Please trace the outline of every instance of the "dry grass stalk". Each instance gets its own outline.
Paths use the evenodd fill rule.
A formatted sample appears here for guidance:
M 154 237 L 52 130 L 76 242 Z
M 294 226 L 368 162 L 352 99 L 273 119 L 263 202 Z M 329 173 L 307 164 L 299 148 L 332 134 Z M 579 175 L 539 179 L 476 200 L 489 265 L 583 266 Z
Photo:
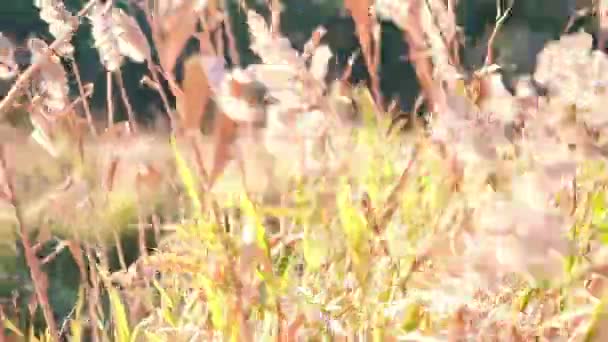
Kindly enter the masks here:
M 5 146 L 0 144 L 0 171 L 3 175 L 2 184 L 4 190 L 2 194 L 3 200 L 7 200 L 13 206 L 17 220 L 19 236 L 23 244 L 26 262 L 29 269 L 34 286 L 37 301 L 42 308 L 45 320 L 53 341 L 59 341 L 59 332 L 52 308 L 49 301 L 48 292 L 48 278 L 41 268 L 41 263 L 34 251 L 32 243 L 29 236 L 30 232 L 24 224 L 24 220 L 22 211 L 14 186 L 10 169 L 5 151 Z
M 378 23 L 375 19 L 373 8 L 373 1 L 369 0 L 345 0 L 345 6 L 350 12 L 355 22 L 358 38 L 361 45 L 363 56 L 371 79 L 373 92 L 375 101 L 379 109 L 384 107 L 380 89 L 380 81 L 378 76 L 380 47 L 380 27 Z
M 487 43 L 487 47 L 486 56 L 485 60 L 484 65 L 488 66 L 494 63 L 494 55 L 493 51 L 494 47 L 494 42 L 496 38 L 501 27 L 508 18 L 514 5 L 514 1 L 512 1 L 510 5 L 503 13 L 499 13 L 499 16 L 497 20 L 494 28 Z
M 424 25 L 422 21 L 422 14 L 423 4 L 421 0 L 417 0 L 410 2 L 409 20 L 405 25 L 404 36 L 410 48 L 410 58 L 415 68 L 416 73 L 425 97 L 431 105 L 430 107 L 434 113 L 441 113 L 445 107 L 442 91 L 438 87 L 433 77 L 433 66 L 431 58 L 426 56 L 428 50 L 423 29 Z
M 79 68 L 74 59 L 71 59 L 71 64 L 77 83 L 81 98 L 83 102 L 83 106 L 89 127 L 90 132 L 93 136 L 97 136 L 97 130 L 94 123 L 88 99 L 88 97 L 91 95 L 86 92 L 80 76 Z
M 123 79 L 122 72 L 119 70 L 116 74 L 117 81 L 121 96 L 122 99 L 127 112 L 129 123 L 133 131 L 133 133 L 137 133 L 138 130 L 137 121 L 128 97 Z

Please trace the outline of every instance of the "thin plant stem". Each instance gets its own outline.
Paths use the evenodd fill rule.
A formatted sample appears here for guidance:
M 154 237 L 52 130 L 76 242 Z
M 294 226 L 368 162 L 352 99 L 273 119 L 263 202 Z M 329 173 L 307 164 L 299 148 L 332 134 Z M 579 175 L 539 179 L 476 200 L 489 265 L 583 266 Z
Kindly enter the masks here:
M 146 231 L 145 217 L 143 214 L 141 207 L 139 208 L 138 219 L 138 235 L 139 253 L 143 258 L 147 257 L 146 236 Z
M 114 123 L 114 108 L 112 96 L 112 90 L 113 92 L 112 85 L 112 80 L 113 82 L 112 73 L 109 71 L 106 72 L 107 86 L 107 92 L 106 96 L 107 106 L 108 115 L 107 119 L 108 121 L 107 125 L 108 129 L 112 128 L 112 127 Z
M 119 261 L 120 264 L 122 269 L 126 271 L 128 269 L 125 258 L 124 257 L 124 252 L 122 247 L 122 243 L 119 235 L 117 231 L 115 230 L 114 229 L 113 234 L 113 235 L 115 242 L 117 252 Z
M 486 66 L 491 65 L 494 61 L 494 57 L 493 50 L 494 42 L 497 36 L 498 32 L 506 20 L 509 16 L 513 7 L 515 1 L 512 1 L 510 5 L 497 19 L 496 24 L 488 40 L 487 50 L 484 65 Z M 497 1 L 497 6 L 499 6 L 498 3 Z M 496 12 L 500 13 L 501 11 Z
M 157 67 L 150 58 L 148 61 L 148 68 L 151 73 L 152 79 L 158 86 L 158 92 L 161 98 L 164 107 L 171 122 L 172 132 L 176 132 L 179 126 L 179 122 L 177 117 L 175 113 L 171 110 L 168 99 L 167 95 L 162 87 L 158 73 Z M 149 10 L 148 6 L 144 6 L 144 10 L 146 17 L 146 19 L 150 26 L 152 31 L 152 39 L 155 45 L 159 47 L 158 23 L 154 19 L 152 15 Z M 160 62 L 158 68 L 160 68 Z
M 72 58 L 70 62 L 76 79 L 81 97 L 82 98 L 83 106 L 89 127 L 90 131 L 93 136 L 98 136 L 97 131 L 95 127 L 89 104 L 87 97 L 88 96 L 85 91 L 80 75 L 79 69 L 77 64 L 73 58 Z
M 100 336 L 99 332 L 97 328 L 97 322 L 99 321 L 98 310 L 97 311 L 99 300 L 99 278 L 97 273 L 95 256 L 92 252 L 92 246 L 85 246 L 86 251 L 86 255 L 89 262 L 89 273 L 90 283 L 93 286 L 87 286 L 88 288 L 87 296 L 88 300 L 88 304 L 89 324 L 91 325 L 92 337 L 93 342 L 97 342 L 100 341 Z
M 151 61 L 148 66 L 152 76 L 152 80 L 158 85 L 157 91 L 161 98 L 164 108 L 166 112 L 169 117 L 173 131 L 177 130 L 178 124 L 178 120 L 175 114 L 171 109 L 168 99 L 167 95 L 162 87 L 158 73 L 154 64 Z
M 120 91 L 123 102 L 127 111 L 128 117 L 130 123 L 131 129 L 133 132 L 137 133 L 138 129 L 136 120 L 131 104 L 130 104 L 124 83 L 124 79 L 123 78 L 122 73 L 119 69 L 116 76 L 118 82 L 118 86 Z
M 26 262 L 29 269 L 34 287 L 34 291 L 41 308 L 53 341 L 59 341 L 59 332 L 50 303 L 47 291 L 48 289 L 48 277 L 42 272 L 41 265 L 33 248 L 28 234 L 28 230 L 25 225 L 21 206 L 17 198 L 11 178 L 9 174 L 7 163 L 5 156 L 4 146 L 0 144 L 0 166 L 5 175 L 5 186 L 8 192 L 7 196 L 14 209 L 18 227 L 18 232 L 23 244 Z

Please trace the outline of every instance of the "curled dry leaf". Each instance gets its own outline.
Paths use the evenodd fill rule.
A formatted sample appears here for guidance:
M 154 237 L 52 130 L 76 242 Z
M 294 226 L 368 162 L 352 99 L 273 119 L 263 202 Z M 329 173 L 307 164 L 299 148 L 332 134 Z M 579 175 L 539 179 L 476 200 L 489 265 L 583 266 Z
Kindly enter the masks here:
M 301 66 L 303 62 L 299 59 L 298 52 L 292 46 L 288 39 L 283 37 L 275 37 L 270 31 L 263 17 L 254 11 L 248 10 L 247 19 L 251 40 L 251 48 L 262 60 L 264 64 L 282 65 L 287 64 L 295 66 Z
M 65 109 L 68 105 L 68 99 L 69 90 L 67 74 L 61 63 L 58 56 L 54 55 L 47 55 L 46 52 L 48 45 L 42 40 L 35 38 L 31 38 L 28 42 L 28 46 L 32 54 L 32 64 L 39 62 L 41 66 L 37 74 L 34 78 L 34 95 L 41 97 L 44 111 L 50 114 L 55 114 Z
M 153 20 L 159 20 L 159 22 L 154 22 L 153 25 L 158 32 L 157 39 L 158 48 L 161 65 L 166 72 L 173 72 L 176 62 L 187 42 L 192 37 L 195 32 L 199 17 L 199 13 L 207 6 L 207 1 L 203 0 L 176 0 L 170 1 L 154 2 L 159 6 L 152 11 L 157 14 Z
M 68 11 L 62 1 L 58 0 L 35 0 L 35 6 L 40 8 L 40 18 L 44 21 L 49 24 L 49 32 L 57 39 L 61 39 L 65 42 L 55 49 L 63 56 L 70 55 L 74 52 L 74 48 L 70 42 L 74 29 L 78 23 L 78 19 Z
M 33 130 L 30 136 L 32 140 L 39 144 L 45 151 L 49 153 L 52 157 L 57 158 L 59 157 L 59 152 L 57 148 L 53 142 L 52 136 L 52 132 L 48 120 L 44 116 L 39 113 L 33 113 L 29 115 L 33 126 Z
M 7 80 L 13 78 L 17 74 L 18 70 L 14 55 L 15 51 L 15 47 L 13 43 L 6 37 L 0 32 L 0 79 Z
M 120 9 L 111 7 L 112 1 L 104 5 L 98 5 L 93 8 L 90 18 L 92 25 L 92 33 L 95 40 L 95 45 L 98 50 L 103 64 L 108 71 L 115 71 L 119 69 L 123 61 L 123 57 L 127 57 L 133 61 L 138 63 L 142 63 L 150 58 L 150 47 L 146 38 L 141 29 L 134 18 L 130 16 Z
M 327 45 L 322 45 L 315 49 L 312 59 L 310 68 L 310 72 L 315 79 L 320 82 L 324 82 L 325 77 L 327 73 L 328 67 L 328 63 L 332 56 L 332 52 Z
M 92 25 L 92 34 L 103 65 L 104 65 L 107 70 L 112 71 L 119 69 L 122 63 L 123 57 L 120 51 L 117 41 L 113 35 L 112 28 L 111 9 L 111 2 L 109 2 L 104 6 L 98 5 L 93 8 L 90 18 Z
M 265 115 L 264 104 L 267 93 L 267 89 L 263 84 L 256 80 L 250 72 L 237 68 L 225 78 L 217 95 L 218 102 L 223 112 L 231 119 L 238 122 L 261 122 L 265 120 Z
M 135 19 L 120 9 L 113 9 L 112 14 L 112 19 L 115 26 L 114 31 L 118 41 L 120 51 L 126 56 L 135 62 L 142 63 L 149 58 L 151 53 L 149 44 L 139 25 Z
M 312 55 L 319 45 L 321 41 L 321 40 L 326 33 L 327 31 L 324 27 L 320 26 L 312 33 L 312 36 L 308 42 L 304 45 L 304 49 L 303 54 L 304 58 L 307 59 Z

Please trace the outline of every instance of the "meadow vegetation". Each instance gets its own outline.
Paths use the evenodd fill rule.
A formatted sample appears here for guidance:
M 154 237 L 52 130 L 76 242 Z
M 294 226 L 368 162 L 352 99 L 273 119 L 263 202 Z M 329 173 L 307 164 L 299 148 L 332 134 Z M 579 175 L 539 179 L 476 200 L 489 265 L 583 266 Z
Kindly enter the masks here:
M 13 341 L 369 341 L 601 341 L 608 339 L 608 200 L 607 155 L 608 55 L 593 48 L 593 36 L 581 31 L 548 43 L 538 56 L 534 74 L 519 79 L 512 92 L 506 90 L 491 51 L 495 35 L 490 35 L 484 66 L 472 73 L 460 64 L 461 41 L 455 17 L 457 1 L 425 0 L 344 0 L 344 6 L 354 19 L 362 56 L 371 76 L 369 87 L 351 84 L 349 67 L 341 78 L 329 83 L 325 78 L 332 51 L 320 42 L 325 29 L 318 29 L 300 52 L 280 33 L 281 2 L 270 1 L 268 19 L 244 5 L 252 50 L 262 62 L 244 67 L 226 68 L 220 46 L 232 46 L 230 26 L 225 23 L 227 40 L 209 35 L 209 28 L 226 21 L 221 1 L 133 1 L 131 9 L 145 15 L 153 35 L 145 36 L 133 14 L 109 1 L 90 1 L 74 14 L 58 0 L 40 0 L 35 3 L 55 40 L 28 39 L 32 60 L 24 71 L 17 67 L 13 42 L 0 35 L 0 76 L 13 85 L 0 103 L 0 232 L 2 236 L 2 277 L 20 291 L 1 294 L 2 340 Z M 401 30 L 422 91 L 418 106 L 428 113 L 402 113 L 383 98 L 377 73 L 381 61 L 378 19 L 394 22 Z M 118 87 L 120 96 L 107 98 L 107 110 L 101 115 L 88 105 L 95 88 L 80 81 L 72 38 L 83 23 L 88 23 L 111 87 Z M 141 84 L 156 90 L 162 101 L 157 128 L 139 123 L 126 95 L 121 68 L 126 61 L 147 65 L 149 72 Z M 599 42 L 605 42 L 605 4 L 588 10 L 600 16 Z M 183 57 L 184 46 L 195 36 L 201 51 Z M 127 109 L 127 120 L 117 122 L 113 109 L 119 104 Z M 137 248 L 123 249 L 125 236 L 137 241 Z M 163 83 L 167 82 L 177 105 L 171 106 Z M 497 33 L 510 9 L 505 8 L 495 27 Z M 69 79 L 75 79 L 76 96 L 70 93 Z M 235 48 L 229 48 L 232 61 L 239 59 Z M 180 67 L 183 78 L 174 77 Z

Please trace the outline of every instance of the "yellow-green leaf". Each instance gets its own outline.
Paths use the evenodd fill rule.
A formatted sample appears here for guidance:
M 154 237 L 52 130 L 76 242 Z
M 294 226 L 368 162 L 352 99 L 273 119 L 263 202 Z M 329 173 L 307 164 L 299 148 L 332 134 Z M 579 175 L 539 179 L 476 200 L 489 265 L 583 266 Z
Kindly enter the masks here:
M 114 337 L 117 342 L 130 342 L 131 337 L 127 315 L 126 310 L 121 300 L 117 290 L 112 287 L 108 288 L 110 303 L 111 307 L 114 326 Z
M 197 217 L 200 218 L 202 207 L 201 202 L 199 197 L 195 178 L 189 168 L 186 161 L 180 153 L 176 142 L 175 137 L 171 137 L 171 143 L 175 155 L 177 166 L 178 172 L 192 203 L 193 208 Z
M 21 337 L 25 336 L 24 335 L 14 324 L 13 322 L 8 319 L 4 318 L 6 319 L 3 319 L 3 324 L 6 330 L 7 329 L 8 329 L 14 333 Z

